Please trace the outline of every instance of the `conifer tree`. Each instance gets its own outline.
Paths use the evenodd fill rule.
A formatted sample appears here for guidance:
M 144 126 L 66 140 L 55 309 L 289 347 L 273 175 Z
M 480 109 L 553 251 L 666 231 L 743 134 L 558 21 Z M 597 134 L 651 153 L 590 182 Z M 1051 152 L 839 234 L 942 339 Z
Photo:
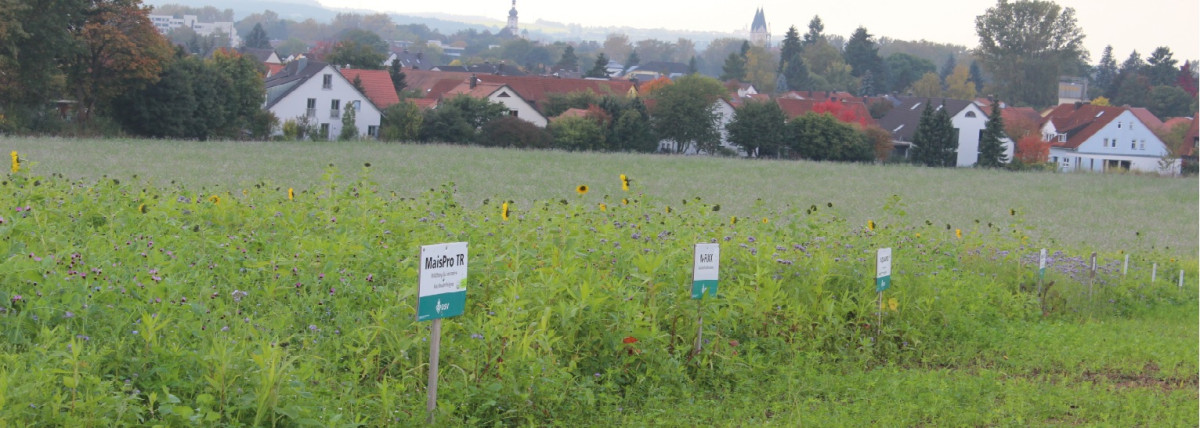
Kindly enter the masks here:
M 800 54 L 802 50 L 801 42 L 799 36 L 798 31 L 793 24 L 786 33 L 781 46 L 780 55 L 781 59 L 778 72 L 782 73 L 786 68 L 787 61 L 788 61 L 795 56 Z
M 1004 163 L 1008 162 L 1008 158 L 1006 154 L 1001 140 L 1004 136 L 1003 120 L 1001 116 L 1001 110 L 998 105 L 993 105 L 992 110 L 981 136 L 979 146 L 980 152 L 977 167 L 996 168 L 1002 167 Z
M 913 151 L 912 158 L 914 162 L 926 166 L 936 167 L 956 165 L 957 135 L 949 116 L 945 108 L 940 108 L 935 111 L 931 101 L 927 100 L 926 105 L 922 112 L 918 127 L 913 138 Z

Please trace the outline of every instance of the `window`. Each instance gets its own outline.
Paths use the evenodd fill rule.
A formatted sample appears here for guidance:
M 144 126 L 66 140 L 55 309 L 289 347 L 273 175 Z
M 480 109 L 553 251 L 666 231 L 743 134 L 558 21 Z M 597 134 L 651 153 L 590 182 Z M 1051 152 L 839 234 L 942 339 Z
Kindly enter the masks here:
M 1060 142 L 1064 142 L 1064 144 L 1067 140 L 1067 138 L 1066 134 L 1059 134 L 1058 137 L 1058 141 Z
M 307 109 L 306 113 L 307 117 L 312 118 L 316 117 L 316 98 L 307 98 Z
M 332 88 L 332 75 L 330 74 L 324 74 L 323 77 L 323 83 L 322 88 L 327 90 Z
M 1145 150 L 1145 140 L 1141 140 L 1140 142 L 1139 149 L 1140 150 Z
M 519 112 L 516 110 L 510 110 L 508 114 L 512 117 L 518 117 Z
M 1132 141 L 1131 142 L 1131 149 L 1136 149 L 1136 140 Z
M 1109 140 L 1108 138 L 1104 138 L 1103 141 L 1103 147 L 1109 147 Z
M 341 118 L 340 109 L 340 100 L 335 99 L 331 101 L 330 112 L 330 118 Z
M 373 125 L 369 125 L 367 134 L 372 137 L 378 137 L 378 126 Z
M 1122 124 L 1121 122 L 1117 122 L 1117 125 L 1118 129 L 1122 128 Z
M 496 97 L 510 97 L 510 95 L 505 91 L 506 92 L 502 92 Z
M 361 100 L 356 100 L 351 103 L 355 112 L 357 112 L 361 111 Z
M 329 137 L 330 127 L 328 123 L 323 123 L 320 125 L 320 129 L 319 133 L 320 137 L 327 140 Z
M 977 117 L 975 113 L 972 111 L 968 111 L 965 115 L 965 117 L 969 118 L 973 118 Z

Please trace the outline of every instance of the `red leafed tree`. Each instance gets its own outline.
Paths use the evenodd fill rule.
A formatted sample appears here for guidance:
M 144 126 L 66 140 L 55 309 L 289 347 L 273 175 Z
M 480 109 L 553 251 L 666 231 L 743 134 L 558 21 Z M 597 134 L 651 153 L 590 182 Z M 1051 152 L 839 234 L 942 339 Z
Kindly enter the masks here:
M 673 83 L 668 77 L 661 77 L 639 85 L 638 91 L 642 96 L 652 97 L 656 91 Z
M 1197 81 L 1196 77 L 1191 69 L 1191 63 L 1186 61 L 1180 68 L 1180 72 L 1177 80 L 1178 86 L 1187 92 L 1193 97 L 1197 97 L 1198 92 Z
M 1035 133 L 1026 135 L 1019 140 L 1017 144 L 1015 157 L 1022 162 L 1027 163 L 1042 163 L 1048 161 L 1050 143 L 1043 141 L 1040 136 Z
M 868 119 L 861 116 L 851 108 L 844 103 L 832 100 L 828 100 L 817 104 L 813 106 L 813 111 L 819 114 L 828 113 L 838 120 L 844 123 L 856 123 L 864 127 L 869 124 Z
M 86 12 L 87 17 L 81 27 L 72 29 L 72 34 L 80 45 L 68 65 L 68 83 L 80 104 L 78 114 L 80 121 L 86 121 L 94 110 L 125 91 L 136 90 L 157 80 L 165 62 L 170 57 L 170 47 L 168 42 L 155 28 L 148 18 L 149 8 L 129 0 L 99 0 L 90 3 L 91 7 Z

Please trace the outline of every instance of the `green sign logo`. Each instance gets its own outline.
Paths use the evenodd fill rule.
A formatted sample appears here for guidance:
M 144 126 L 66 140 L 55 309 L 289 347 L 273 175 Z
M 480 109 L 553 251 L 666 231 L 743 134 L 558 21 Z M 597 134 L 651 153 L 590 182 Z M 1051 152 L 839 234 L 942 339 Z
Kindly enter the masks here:
M 706 294 L 716 298 L 719 274 L 720 250 L 719 244 L 711 243 L 701 243 L 695 245 L 693 261 L 693 283 L 691 295 L 693 299 L 701 299 Z
M 467 279 L 467 242 L 430 245 L 421 247 L 417 312 L 417 321 L 424 321 L 461 315 L 464 311 L 466 292 L 460 285 Z
M 880 248 L 877 253 L 877 269 L 876 288 L 877 292 L 881 292 L 889 288 L 891 282 L 890 278 L 891 268 L 891 248 Z

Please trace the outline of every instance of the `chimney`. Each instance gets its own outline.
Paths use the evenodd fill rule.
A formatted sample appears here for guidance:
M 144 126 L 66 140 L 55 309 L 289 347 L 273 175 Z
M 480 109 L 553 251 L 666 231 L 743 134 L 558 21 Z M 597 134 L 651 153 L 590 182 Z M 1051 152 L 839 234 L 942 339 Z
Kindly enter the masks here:
M 476 88 L 478 80 L 475 74 L 472 74 L 469 79 L 469 88 L 472 89 Z
M 1078 109 L 1084 104 L 1080 101 L 1076 101 L 1074 104 L 1075 109 Z

